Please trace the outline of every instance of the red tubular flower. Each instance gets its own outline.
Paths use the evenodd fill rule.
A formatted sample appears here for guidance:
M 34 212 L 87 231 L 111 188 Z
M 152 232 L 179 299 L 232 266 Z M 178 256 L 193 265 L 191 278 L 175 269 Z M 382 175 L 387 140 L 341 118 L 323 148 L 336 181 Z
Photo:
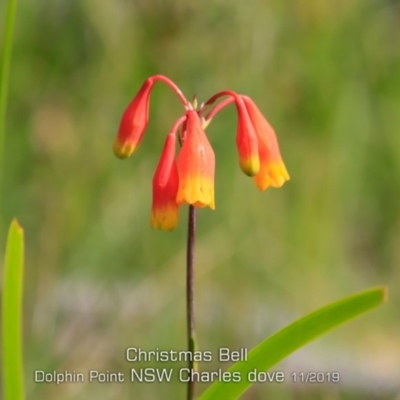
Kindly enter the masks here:
M 118 132 L 113 149 L 115 155 L 121 159 L 129 157 L 137 148 L 142 138 L 148 123 L 149 115 L 149 111 L 150 93 L 154 83 L 154 79 L 148 78 L 144 83 L 135 97 L 131 102 L 123 113 Z
M 179 88 L 168 78 L 162 75 L 154 75 L 146 80 L 135 97 L 123 113 L 113 151 L 119 159 L 129 157 L 139 145 L 148 124 L 150 95 L 154 83 L 159 80 L 169 86 L 179 98 L 186 110 L 185 114 L 175 122 L 166 140 L 153 180 L 153 196 L 151 218 L 151 224 L 154 229 L 172 230 L 177 226 L 179 206 L 185 203 L 198 207 L 206 207 L 215 208 L 214 191 L 215 156 L 204 130 L 218 112 L 234 101 L 238 114 L 238 124 L 236 138 L 240 167 L 245 174 L 253 177 L 255 183 L 260 190 L 265 190 L 268 186 L 279 187 L 290 178 L 281 157 L 277 140 L 274 131 L 255 104 L 248 96 L 240 95 L 230 90 L 223 90 L 214 95 L 197 109 L 196 97 L 190 104 Z M 180 126 L 183 133 L 181 149 L 176 160 L 175 153 L 177 132 Z M 223 95 L 229 97 L 209 110 L 212 105 Z
M 257 137 L 244 103 L 241 97 L 235 99 L 238 115 L 238 124 L 236 140 L 239 156 L 240 167 L 245 174 L 249 176 L 254 176 L 260 171 L 260 165 L 258 143 Z
M 214 188 L 215 156 L 213 150 L 202 127 L 202 123 L 196 111 L 190 110 L 186 112 L 186 131 L 183 143 L 177 159 L 179 179 L 179 186 L 176 200 L 179 205 L 186 203 L 199 207 L 209 206 L 211 209 L 215 209 L 214 198 Z
M 176 136 L 175 132 L 171 132 L 167 137 L 153 180 L 153 196 L 151 218 L 151 226 L 156 229 L 166 230 L 171 231 L 176 228 L 178 221 L 178 206 L 176 199 L 179 183 L 178 172 L 175 158 Z
M 260 170 L 253 178 L 255 183 L 260 190 L 264 190 L 270 186 L 275 187 L 281 187 L 290 177 L 282 160 L 276 136 L 274 130 L 265 118 L 252 99 L 247 96 L 241 96 L 245 104 L 249 116 L 257 136 L 258 142 L 258 147 L 260 162 Z

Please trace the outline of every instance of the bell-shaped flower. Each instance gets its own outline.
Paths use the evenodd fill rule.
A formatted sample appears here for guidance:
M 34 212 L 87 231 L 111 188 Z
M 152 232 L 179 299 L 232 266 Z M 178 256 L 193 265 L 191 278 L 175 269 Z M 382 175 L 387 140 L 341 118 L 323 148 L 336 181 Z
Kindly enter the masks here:
M 196 111 L 190 110 L 186 112 L 186 129 L 183 140 L 182 147 L 179 153 L 177 161 L 179 178 L 179 186 L 176 200 L 179 205 L 186 203 L 199 207 L 204 207 L 208 206 L 212 209 L 215 209 L 214 198 L 214 189 L 215 157 L 214 152 L 203 129 L 201 120 Z
M 282 160 L 275 132 L 251 98 L 247 96 L 241 96 L 245 104 L 249 116 L 258 140 L 258 148 L 260 163 L 260 170 L 253 178 L 255 183 L 260 190 L 264 190 L 270 186 L 275 187 L 281 187 L 290 177 Z
M 144 83 L 137 94 L 123 113 L 118 132 L 113 149 L 115 155 L 121 159 L 129 157 L 137 148 L 143 136 L 147 126 L 149 118 L 149 109 L 150 95 L 154 82 L 153 78 L 149 78 Z
M 241 97 L 238 97 L 235 101 L 238 114 L 238 123 L 236 140 L 239 156 L 239 163 L 242 170 L 247 176 L 254 176 L 260 171 L 260 163 L 257 137 L 244 103 Z
M 171 132 L 167 137 L 161 156 L 160 160 L 153 178 L 153 194 L 151 218 L 151 226 L 156 229 L 172 231 L 178 225 L 178 206 L 176 199 L 179 183 L 178 172 L 175 158 L 176 136 L 175 132 Z

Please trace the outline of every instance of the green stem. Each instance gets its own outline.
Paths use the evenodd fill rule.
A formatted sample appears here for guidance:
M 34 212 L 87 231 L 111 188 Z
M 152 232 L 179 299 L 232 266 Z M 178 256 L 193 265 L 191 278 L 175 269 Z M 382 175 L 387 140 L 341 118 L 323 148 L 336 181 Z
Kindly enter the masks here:
M 11 59 L 11 54 L 13 38 L 14 24 L 16 12 L 16 0 L 9 0 L 8 2 L 6 16 L 3 47 L 2 57 L 2 61 L 0 65 L 0 199 L 1 199 L 3 171 L 3 162 L 5 127 L 5 120 L 7 103 L 8 87 L 9 75 Z
M 196 346 L 195 331 L 195 321 L 194 298 L 194 254 L 195 242 L 196 220 L 196 210 L 193 205 L 189 205 L 188 228 L 187 253 L 186 267 L 187 267 L 186 295 L 187 315 L 187 325 L 188 349 L 191 354 L 188 367 L 190 371 L 196 371 L 196 366 L 194 362 L 194 354 Z M 195 384 L 196 382 L 193 378 L 188 383 L 187 400 L 193 400 L 195 392 Z

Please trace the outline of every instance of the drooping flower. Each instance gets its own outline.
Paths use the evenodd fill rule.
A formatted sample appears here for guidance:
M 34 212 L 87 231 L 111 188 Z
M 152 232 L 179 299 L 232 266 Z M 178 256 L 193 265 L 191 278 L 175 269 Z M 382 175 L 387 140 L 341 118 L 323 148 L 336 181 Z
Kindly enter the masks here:
M 186 129 L 182 146 L 177 159 L 179 179 L 179 186 L 176 200 L 179 205 L 186 203 L 191 204 L 197 207 L 204 207 L 208 206 L 212 209 L 215 209 L 214 198 L 214 187 L 215 157 L 214 152 L 202 127 L 202 122 L 196 111 L 190 110 L 186 112 Z
M 236 140 L 239 156 L 239 163 L 242 170 L 247 176 L 254 176 L 260 171 L 260 163 L 257 137 L 244 103 L 241 97 L 238 97 L 235 101 L 238 114 L 238 123 Z
M 244 102 L 250 119 L 255 131 L 258 141 L 258 148 L 260 163 L 260 170 L 253 178 L 256 185 L 260 190 L 264 190 L 270 186 L 275 187 L 280 187 L 290 178 L 282 159 L 279 148 L 275 132 L 251 98 L 245 95 L 241 96 Z
M 185 203 L 198 207 L 206 207 L 215 208 L 214 194 L 215 155 L 204 131 L 216 114 L 231 103 L 235 103 L 238 115 L 238 123 L 236 137 L 236 143 L 239 155 L 239 163 L 242 170 L 246 175 L 251 176 L 259 189 L 264 191 L 268 186 L 279 187 L 290 178 L 281 157 L 277 140 L 273 129 L 252 100 L 248 97 L 229 90 L 220 91 L 198 107 L 196 96 L 190 104 L 175 83 L 164 75 L 154 75 L 146 80 L 123 114 L 114 146 L 114 154 L 120 158 L 127 158 L 134 152 L 140 143 L 148 124 L 150 95 L 153 85 L 157 80 L 169 86 L 178 97 L 186 110 L 185 114 L 176 121 L 168 136 L 153 179 L 153 197 L 151 219 L 151 225 L 156 229 L 172 230 L 177 226 L 179 206 Z M 181 125 L 181 150 L 175 159 L 176 134 Z M 223 96 L 229 97 L 215 105 L 214 103 Z
M 147 126 L 149 118 L 149 109 L 150 95 L 154 82 L 153 78 L 149 78 L 144 83 L 137 94 L 123 113 L 118 132 L 113 149 L 115 155 L 121 159 L 129 157 L 137 148 L 142 138 Z
M 167 137 L 161 156 L 160 160 L 153 178 L 153 196 L 151 218 L 151 226 L 156 229 L 166 230 L 170 231 L 176 228 L 178 221 L 178 206 L 176 199 L 179 183 L 178 172 L 175 158 L 176 136 L 175 132 L 171 132 Z

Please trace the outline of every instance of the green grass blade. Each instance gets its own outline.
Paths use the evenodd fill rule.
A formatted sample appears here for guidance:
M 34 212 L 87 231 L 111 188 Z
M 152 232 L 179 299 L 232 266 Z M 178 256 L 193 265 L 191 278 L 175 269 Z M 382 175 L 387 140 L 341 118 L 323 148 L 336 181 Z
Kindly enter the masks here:
M 248 356 L 248 361 L 241 361 L 233 365 L 229 370 L 231 372 L 239 372 L 242 378 L 240 382 L 216 382 L 212 385 L 200 396 L 199 400 L 219 399 L 230 400 L 237 399 L 252 383 L 248 382 L 247 377 L 248 373 L 256 369 L 259 371 L 266 371 L 293 352 L 333 328 L 383 303 L 387 297 L 387 289 L 384 287 L 377 287 L 361 292 L 328 305 L 292 323 L 265 340 L 251 350 Z
M 3 153 L 5 130 L 5 122 L 7 99 L 9 75 L 11 59 L 11 54 L 13 39 L 14 24 L 16 12 L 16 0 L 9 0 L 8 2 L 4 33 L 4 40 L 2 46 L 3 50 L 1 58 L 0 71 L 0 200 L 1 198 L 1 189 L 3 169 Z
M 24 241 L 23 230 L 15 218 L 11 224 L 9 230 L 5 256 L 2 320 L 3 331 L 2 336 L 3 374 L 4 400 L 22 400 L 24 396 L 22 357 L 22 307 L 23 273 Z

